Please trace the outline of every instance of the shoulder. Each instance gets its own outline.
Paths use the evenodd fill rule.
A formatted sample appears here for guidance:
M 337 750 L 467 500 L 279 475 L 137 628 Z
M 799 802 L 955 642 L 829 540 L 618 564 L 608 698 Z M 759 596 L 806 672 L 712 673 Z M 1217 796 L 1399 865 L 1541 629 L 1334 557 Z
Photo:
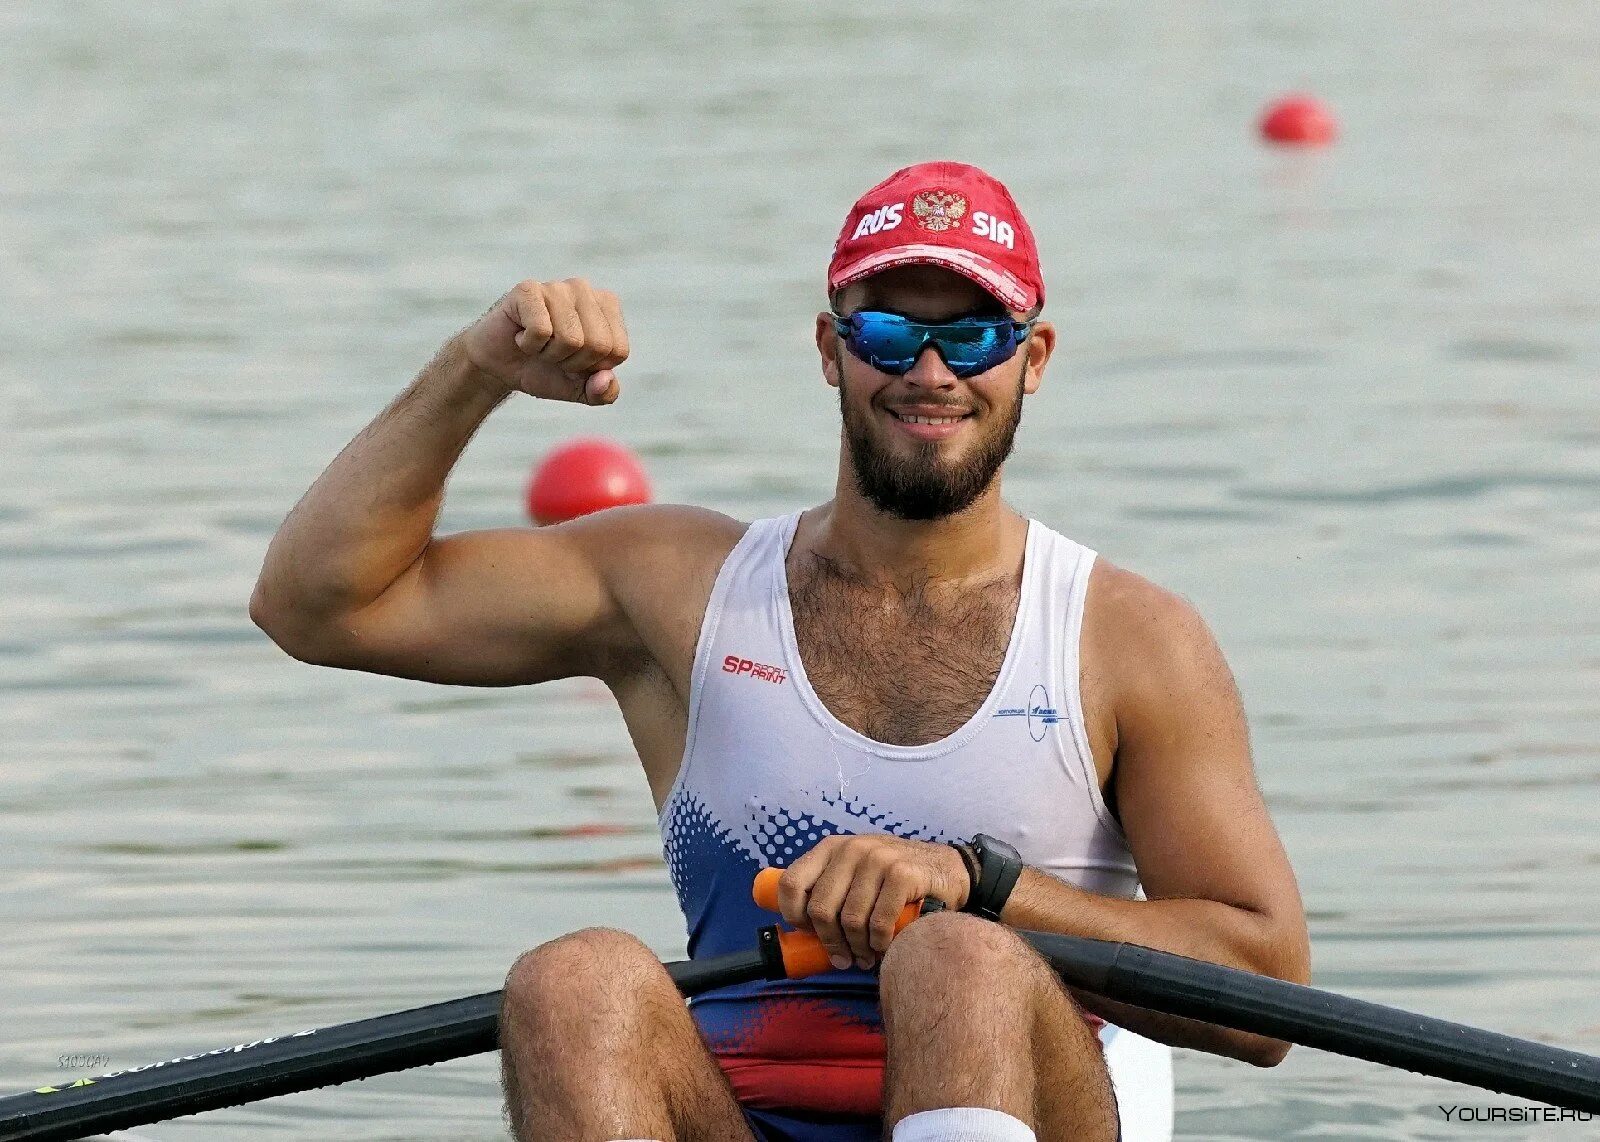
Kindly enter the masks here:
M 708 585 L 750 525 L 715 511 L 689 505 L 653 504 L 614 508 L 561 525 L 613 587 L 672 591 L 702 580 Z
M 1090 647 L 1121 711 L 1145 701 L 1169 702 L 1196 691 L 1233 692 L 1233 680 L 1219 645 L 1200 612 L 1188 599 L 1134 572 L 1098 558 L 1090 578 L 1082 639 Z
M 1097 558 L 1090 577 L 1086 623 L 1092 620 L 1097 628 L 1104 628 L 1107 633 L 1126 638 L 1166 640 L 1178 632 L 1205 627 L 1196 607 L 1184 597 L 1135 572 L 1115 564 L 1102 556 Z
M 613 508 L 555 526 L 599 550 L 617 554 L 611 545 L 621 542 L 649 549 L 675 549 L 690 557 L 713 552 L 723 555 L 736 544 L 750 525 L 713 510 L 683 504 L 648 504 Z
M 595 672 L 612 683 L 638 674 L 641 668 L 655 662 L 685 686 L 701 619 L 722 564 L 750 526 L 720 513 L 687 505 L 655 504 L 614 508 L 534 531 L 559 534 L 563 542 L 575 550 L 629 633 Z

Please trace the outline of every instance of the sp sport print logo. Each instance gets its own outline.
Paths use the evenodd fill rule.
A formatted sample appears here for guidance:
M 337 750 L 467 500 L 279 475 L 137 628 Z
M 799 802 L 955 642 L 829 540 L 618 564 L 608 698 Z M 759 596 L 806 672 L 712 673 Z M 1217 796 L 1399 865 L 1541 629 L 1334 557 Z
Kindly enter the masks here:
M 780 685 L 787 681 L 787 672 L 784 668 L 760 663 L 735 655 L 727 655 L 724 660 L 722 667 L 723 672 L 737 675 L 744 675 L 754 679 Z

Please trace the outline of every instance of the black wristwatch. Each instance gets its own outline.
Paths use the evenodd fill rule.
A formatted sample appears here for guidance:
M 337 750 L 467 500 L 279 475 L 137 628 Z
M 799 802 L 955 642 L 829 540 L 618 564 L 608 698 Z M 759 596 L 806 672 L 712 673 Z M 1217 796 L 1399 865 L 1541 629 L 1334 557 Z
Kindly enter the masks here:
M 969 895 L 961 911 L 999 922 L 1001 912 L 1022 872 L 1023 863 L 1016 849 L 1003 841 L 980 833 L 967 842 L 957 842 L 953 846 L 962 857 L 969 875 Z

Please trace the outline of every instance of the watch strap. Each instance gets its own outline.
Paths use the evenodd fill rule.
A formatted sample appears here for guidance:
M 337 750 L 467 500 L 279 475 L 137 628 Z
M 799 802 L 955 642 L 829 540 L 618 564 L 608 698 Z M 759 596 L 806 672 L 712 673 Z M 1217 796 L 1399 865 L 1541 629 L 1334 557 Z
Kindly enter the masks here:
M 969 864 L 969 874 L 972 878 L 971 890 L 963 911 L 997 922 L 1004 907 L 1022 872 L 1023 864 L 1016 849 L 1003 841 L 981 833 L 974 837 L 967 845 L 976 857 L 977 873 L 973 876 L 973 866 Z
M 949 844 L 962 859 L 968 878 L 968 891 L 966 899 L 970 901 L 977 889 L 981 879 L 981 867 L 978 856 L 969 842 L 960 841 Z

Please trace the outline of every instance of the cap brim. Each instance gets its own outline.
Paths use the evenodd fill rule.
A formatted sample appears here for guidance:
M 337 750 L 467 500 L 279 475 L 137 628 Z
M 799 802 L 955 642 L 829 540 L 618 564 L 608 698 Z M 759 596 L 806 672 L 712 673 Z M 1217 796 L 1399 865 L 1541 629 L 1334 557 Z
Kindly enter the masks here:
M 896 266 L 911 264 L 930 264 L 949 269 L 971 280 L 992 294 L 1011 310 L 1026 313 L 1038 304 L 1037 292 L 1027 286 L 1014 275 L 983 257 L 958 248 L 928 244 L 912 244 L 870 254 L 843 268 L 830 279 L 830 291 L 838 290 L 871 275 Z

